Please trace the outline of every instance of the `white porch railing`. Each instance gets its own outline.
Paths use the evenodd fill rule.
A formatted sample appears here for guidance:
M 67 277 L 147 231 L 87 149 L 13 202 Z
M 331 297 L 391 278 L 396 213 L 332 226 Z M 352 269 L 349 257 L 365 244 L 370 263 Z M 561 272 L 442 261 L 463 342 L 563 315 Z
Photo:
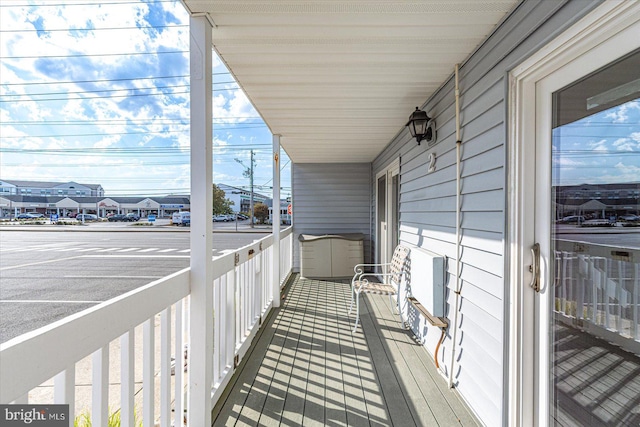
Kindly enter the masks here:
M 153 426 L 158 419 L 161 426 L 182 425 L 184 410 L 187 406 L 185 392 L 188 374 L 184 375 L 182 367 L 188 365 L 188 329 L 190 288 L 188 268 L 123 295 L 0 345 L 0 403 L 70 404 L 70 427 L 79 412 L 90 413 L 92 426 L 106 426 L 109 413 L 120 411 L 121 426 L 134 426 L 134 418 L 142 420 L 145 426 Z M 213 285 L 214 303 L 214 355 L 214 380 L 212 386 L 212 408 L 250 345 L 253 337 L 272 306 L 274 287 L 270 285 L 273 262 L 272 235 L 213 260 L 215 276 Z M 281 286 L 291 272 L 292 229 L 281 231 L 280 256 Z M 83 375 L 90 370 L 90 408 L 76 408 L 80 386 L 76 380 L 76 371 Z M 51 378 L 53 393 L 37 393 Z M 113 360 L 114 351 L 119 345 L 120 349 L 118 360 Z M 92 365 L 90 369 L 77 368 L 82 364 Z
M 555 256 L 555 314 L 558 319 L 570 323 L 635 353 L 640 355 L 640 250 L 566 241 L 561 241 L 557 244 Z

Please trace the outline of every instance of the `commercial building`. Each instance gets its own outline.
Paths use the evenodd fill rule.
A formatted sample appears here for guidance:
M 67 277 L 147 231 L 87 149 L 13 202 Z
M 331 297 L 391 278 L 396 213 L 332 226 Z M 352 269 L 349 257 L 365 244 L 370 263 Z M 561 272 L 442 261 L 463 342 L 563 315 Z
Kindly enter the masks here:
M 232 203 L 232 208 L 234 212 L 249 212 L 250 208 L 251 191 L 236 187 L 231 186 L 224 184 L 217 184 L 218 188 L 225 192 L 225 198 L 229 199 Z M 253 203 L 266 203 L 270 198 L 264 195 L 254 192 L 253 193 Z
M 0 218 L 10 218 L 21 213 L 34 212 L 41 213 L 47 216 L 53 214 L 63 217 L 72 216 L 79 213 L 89 213 L 104 217 L 110 214 L 121 213 L 136 213 L 142 217 L 152 214 L 162 217 L 168 216 L 177 211 L 190 209 L 190 203 L 189 196 L 178 196 L 144 197 L 138 196 L 116 197 L 105 197 L 103 187 L 99 184 L 81 184 L 74 182 L 52 182 L 34 181 L 0 180 Z

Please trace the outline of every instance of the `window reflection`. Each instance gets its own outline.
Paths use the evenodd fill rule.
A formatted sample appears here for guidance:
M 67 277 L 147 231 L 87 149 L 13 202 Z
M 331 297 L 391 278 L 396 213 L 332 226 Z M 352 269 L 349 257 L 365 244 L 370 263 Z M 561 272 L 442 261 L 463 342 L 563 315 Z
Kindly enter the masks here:
M 640 425 L 640 214 L 640 81 L 637 77 L 640 64 L 640 54 L 636 52 L 612 65 L 589 76 L 554 94 L 554 121 L 552 155 L 552 219 L 555 225 L 552 231 L 552 244 L 554 259 L 551 264 L 554 301 L 549 332 L 552 339 L 551 371 L 551 424 L 568 426 Z

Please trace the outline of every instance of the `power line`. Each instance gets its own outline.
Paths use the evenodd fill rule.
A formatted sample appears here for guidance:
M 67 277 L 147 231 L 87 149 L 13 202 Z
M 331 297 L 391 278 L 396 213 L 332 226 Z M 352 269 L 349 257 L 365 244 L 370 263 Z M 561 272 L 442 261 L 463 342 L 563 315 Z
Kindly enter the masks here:
M 63 81 L 41 82 L 34 82 L 12 83 L 1 83 L 2 86 L 16 86 L 37 85 L 60 84 L 94 83 L 108 82 L 127 81 L 147 80 L 164 79 L 189 78 L 189 75 L 181 75 L 179 76 L 169 76 L 147 77 L 134 77 L 130 78 L 108 79 L 84 80 Z M 229 75 L 229 72 L 216 72 L 211 75 Z
M 189 118 L 180 118 L 178 119 L 160 119 L 156 120 L 150 119 L 146 120 L 138 119 L 92 120 L 94 121 L 41 121 L 37 120 L 29 121 L 3 121 L 2 124 L 7 125 L 31 125 L 54 126 L 61 125 L 82 126 L 87 125 L 94 126 L 98 124 L 129 125 L 134 126 L 173 125 L 189 126 Z M 214 119 L 212 124 L 235 124 L 229 120 L 261 120 L 258 122 L 242 122 L 238 124 L 262 124 L 262 119 L 258 116 L 231 116 L 227 117 Z
M 88 57 L 99 57 L 122 56 L 136 56 L 149 55 L 172 54 L 182 54 L 189 53 L 189 51 L 159 51 L 157 52 L 137 52 L 129 53 L 89 54 L 56 55 L 48 55 L 26 56 L 0 56 L 0 59 L 31 59 L 54 58 L 65 58 Z
M 150 96 L 168 96 L 184 94 L 189 94 L 189 91 L 179 91 L 177 92 L 142 94 L 115 95 L 103 96 L 72 97 L 58 98 L 36 99 L 27 98 L 25 99 L 16 99 L 10 100 L 0 99 L 0 103 L 17 102 L 40 102 L 55 101 L 78 100 L 107 99 Z M 223 92 L 242 90 L 239 88 L 227 88 L 223 89 L 213 89 L 213 92 Z M 30 95 L 22 95 L 21 96 L 27 97 Z
M 76 94 L 93 93 L 112 92 L 133 91 L 152 90 L 182 88 L 190 88 L 189 83 L 184 85 L 155 86 L 145 87 L 133 87 L 129 88 L 107 89 L 101 89 L 78 91 L 56 92 L 24 93 L 26 94 L 1 94 L 2 97 L 10 96 L 17 97 L 40 96 L 59 95 Z M 214 82 L 213 85 L 228 84 L 238 84 L 234 81 L 227 81 L 223 82 Z
M 189 150 L 185 147 L 136 146 L 137 147 L 95 147 L 73 148 L 36 148 L 32 149 L 20 148 L 12 148 L 0 147 L 0 152 L 8 153 L 31 154 L 49 154 L 64 153 L 93 154 L 87 151 L 92 151 L 105 154 L 112 153 L 152 153 L 171 153 L 182 152 L 187 155 Z M 226 146 L 220 146 L 214 145 L 213 149 L 232 150 L 244 150 L 251 149 L 255 147 L 265 146 L 271 146 L 267 143 L 262 144 L 258 143 L 251 143 L 253 144 Z
M 126 135 L 169 134 L 184 133 L 184 129 L 182 130 L 170 130 L 154 131 L 132 132 L 109 132 L 108 134 L 102 133 L 71 134 L 58 134 L 54 135 L 50 134 L 42 135 L 32 135 L 32 134 L 25 136 L 2 136 L 0 139 L 13 139 L 36 138 L 50 138 L 75 137 L 102 136 L 100 137 L 115 135 Z M 254 129 L 267 127 L 264 125 L 256 125 L 250 124 L 247 126 L 237 126 L 217 126 L 217 128 L 226 130 L 231 129 Z
M 10 96 L 17 97 L 38 96 L 59 95 L 74 94 L 93 93 L 112 92 L 131 91 L 135 90 L 139 91 L 144 90 L 182 88 L 187 88 L 190 86 L 187 84 L 185 85 L 155 86 L 138 88 L 134 87 L 130 88 L 110 89 L 102 89 L 79 91 L 55 92 L 26 93 L 24 94 L 4 94 L 0 95 L 0 96 L 5 97 Z
M 95 6 L 116 5 L 143 4 L 171 3 L 175 3 L 176 0 L 146 0 L 132 1 L 98 1 L 87 3 L 55 3 L 47 2 L 39 4 L 23 3 L 6 4 L 6 0 L 4 4 L 0 4 L 0 8 L 21 7 L 58 7 L 81 6 Z
M 153 26 L 119 27 L 86 28 L 52 29 L 39 29 L 35 28 L 27 29 L 20 29 L 0 30 L 0 33 L 13 33 L 36 32 L 63 32 L 86 31 L 122 30 L 134 30 L 151 29 L 174 28 L 187 28 L 190 26 L 185 24 L 181 24 L 179 25 L 163 25 Z

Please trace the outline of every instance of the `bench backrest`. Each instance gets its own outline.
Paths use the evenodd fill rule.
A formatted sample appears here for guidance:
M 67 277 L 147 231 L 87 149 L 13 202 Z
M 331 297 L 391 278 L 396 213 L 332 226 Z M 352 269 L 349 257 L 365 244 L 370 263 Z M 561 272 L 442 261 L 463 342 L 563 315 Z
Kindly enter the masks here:
M 391 262 L 390 273 L 390 278 L 393 282 L 398 283 L 400 282 L 403 271 L 404 272 L 408 258 L 410 250 L 409 248 L 401 245 L 398 245 L 394 251 Z

